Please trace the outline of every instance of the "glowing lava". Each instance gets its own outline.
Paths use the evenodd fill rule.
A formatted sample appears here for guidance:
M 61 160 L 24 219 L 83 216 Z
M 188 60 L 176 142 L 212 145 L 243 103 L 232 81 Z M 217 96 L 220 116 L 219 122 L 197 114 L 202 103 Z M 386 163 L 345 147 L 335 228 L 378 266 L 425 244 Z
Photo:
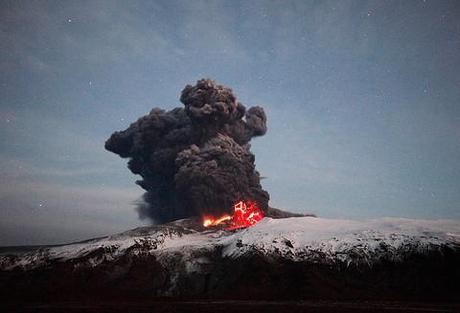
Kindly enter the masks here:
M 211 216 L 205 216 L 203 220 L 203 226 L 208 227 L 222 225 L 227 225 L 227 229 L 235 229 L 248 227 L 253 225 L 260 221 L 264 216 L 262 210 L 258 207 L 256 203 L 251 201 L 240 201 L 233 206 L 234 211 L 233 216 L 228 215 L 224 215 L 218 218 L 215 218 Z
M 218 219 L 214 219 L 211 217 L 206 217 L 203 222 L 203 226 L 205 227 L 216 226 L 232 219 L 233 218 L 229 215 L 224 215 Z

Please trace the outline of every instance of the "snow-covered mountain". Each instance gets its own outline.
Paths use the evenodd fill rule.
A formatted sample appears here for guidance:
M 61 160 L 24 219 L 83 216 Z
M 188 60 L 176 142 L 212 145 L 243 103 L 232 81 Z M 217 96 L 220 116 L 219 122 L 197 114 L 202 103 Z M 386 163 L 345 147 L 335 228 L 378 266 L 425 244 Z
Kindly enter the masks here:
M 20 252 L 3 248 L 0 260 L 0 289 L 19 293 L 32 288 L 64 293 L 69 290 L 73 292 L 101 290 L 108 293 L 124 290 L 153 296 L 212 297 L 260 297 L 305 298 L 392 297 L 398 294 L 404 297 L 451 297 L 459 288 L 458 283 L 460 276 L 460 222 L 452 220 L 417 220 L 397 218 L 385 218 L 369 220 L 343 220 L 308 217 L 297 217 L 281 219 L 266 218 L 253 227 L 230 231 L 223 229 L 204 229 L 194 220 L 182 220 L 163 225 L 139 228 L 119 234 L 66 245 L 47 247 Z

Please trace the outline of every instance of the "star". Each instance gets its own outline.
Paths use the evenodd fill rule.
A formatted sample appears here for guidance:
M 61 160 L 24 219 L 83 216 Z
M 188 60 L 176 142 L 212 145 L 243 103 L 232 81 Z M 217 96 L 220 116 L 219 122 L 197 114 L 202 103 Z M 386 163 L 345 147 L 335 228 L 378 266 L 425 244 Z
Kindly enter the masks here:
M 71 17 L 70 19 L 69 17 L 67 21 L 69 22 L 67 23 L 69 23 L 73 22 L 72 21 Z

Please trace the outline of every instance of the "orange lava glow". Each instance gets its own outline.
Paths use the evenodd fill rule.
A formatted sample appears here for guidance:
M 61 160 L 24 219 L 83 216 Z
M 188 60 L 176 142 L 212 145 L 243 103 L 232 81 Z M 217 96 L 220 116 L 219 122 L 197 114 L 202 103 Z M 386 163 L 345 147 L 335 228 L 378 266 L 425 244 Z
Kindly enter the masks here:
M 203 226 L 205 227 L 216 226 L 232 219 L 233 218 L 229 215 L 225 215 L 217 219 L 215 219 L 211 217 L 206 217 L 203 222 Z
M 262 210 L 258 207 L 256 203 L 251 201 L 240 201 L 233 206 L 234 211 L 233 216 L 228 215 L 224 215 L 218 218 L 210 216 L 205 216 L 203 220 L 203 227 L 209 227 L 221 225 L 226 225 L 229 230 L 248 227 L 253 225 L 260 221 L 264 216 Z

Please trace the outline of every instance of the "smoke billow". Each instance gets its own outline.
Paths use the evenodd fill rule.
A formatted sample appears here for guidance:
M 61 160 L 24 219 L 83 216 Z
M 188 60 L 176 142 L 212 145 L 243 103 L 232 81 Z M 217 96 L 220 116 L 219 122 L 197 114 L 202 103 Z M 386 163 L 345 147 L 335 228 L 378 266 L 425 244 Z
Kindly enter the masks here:
M 249 141 L 255 136 L 263 136 L 266 132 L 266 116 L 262 107 L 255 106 L 246 111 L 245 106 L 238 102 L 231 89 L 222 86 L 209 79 L 200 79 L 195 86 L 187 85 L 182 92 L 180 99 L 184 107 L 166 111 L 156 108 L 130 125 L 126 130 L 113 133 L 105 144 L 105 148 L 123 158 L 129 158 L 128 167 L 135 174 L 139 174 L 143 179 L 135 182 L 146 191 L 138 208 L 141 217 L 147 217 L 157 222 L 164 222 L 196 215 L 230 213 L 233 204 L 239 200 L 251 200 L 256 202 L 263 211 L 268 210 L 269 194 L 261 187 L 259 174 L 255 168 L 255 157 L 250 151 Z

